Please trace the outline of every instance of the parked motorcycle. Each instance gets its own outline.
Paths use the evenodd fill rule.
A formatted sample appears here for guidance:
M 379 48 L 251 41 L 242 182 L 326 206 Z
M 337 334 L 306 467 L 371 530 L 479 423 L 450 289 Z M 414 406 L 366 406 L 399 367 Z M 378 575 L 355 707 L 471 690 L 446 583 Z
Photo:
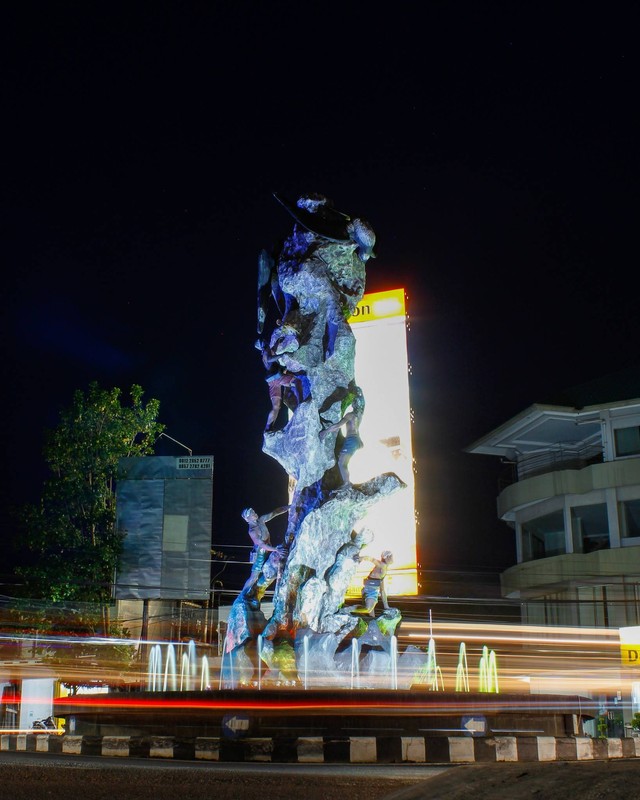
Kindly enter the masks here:
M 53 717 L 49 715 L 48 717 L 40 720 L 35 720 L 32 725 L 32 729 L 41 730 L 56 730 L 57 727 Z

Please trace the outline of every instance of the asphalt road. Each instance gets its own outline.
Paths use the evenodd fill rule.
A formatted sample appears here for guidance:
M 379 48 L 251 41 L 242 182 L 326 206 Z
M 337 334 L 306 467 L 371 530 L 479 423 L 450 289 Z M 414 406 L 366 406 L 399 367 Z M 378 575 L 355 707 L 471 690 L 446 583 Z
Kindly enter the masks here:
M 268 798 L 299 800 L 379 800 L 442 772 L 457 769 L 422 765 L 352 765 L 325 764 L 321 765 L 232 763 L 165 762 L 129 758 L 125 760 L 43 754 L 1 752 L 0 757 L 0 800 L 37 800 L 42 797 L 70 800 L 206 800 L 264 800 Z
M 384 800 L 563 800 L 576 797 L 582 800 L 605 800 L 638 796 L 636 787 L 640 778 L 640 759 L 615 759 L 599 761 L 471 764 L 458 766 L 325 764 L 316 766 L 292 764 L 201 764 L 194 762 L 166 762 L 144 759 L 118 759 L 58 756 L 2 752 L 0 756 L 0 800 L 37 800 L 42 797 L 69 800 L 209 800 Z

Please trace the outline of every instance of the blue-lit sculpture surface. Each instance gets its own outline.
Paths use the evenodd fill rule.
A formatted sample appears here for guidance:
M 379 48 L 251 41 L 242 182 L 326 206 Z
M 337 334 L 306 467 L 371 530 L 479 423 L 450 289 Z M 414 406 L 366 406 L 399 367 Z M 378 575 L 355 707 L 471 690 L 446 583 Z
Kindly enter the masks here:
M 360 549 L 371 542 L 372 534 L 361 524 L 370 507 L 406 486 L 394 472 L 374 476 L 360 485 L 349 482 L 348 460 L 359 446 L 358 425 L 366 406 L 355 376 L 355 338 L 348 321 L 365 291 L 367 261 L 374 256 L 375 234 L 367 221 L 339 212 L 328 198 L 314 194 L 301 196 L 296 202 L 274 195 L 294 220 L 293 230 L 276 252 L 261 251 L 258 267 L 258 314 L 256 347 L 262 354 L 272 407 L 266 422 L 262 449 L 285 469 L 292 488 L 284 543 L 275 549 L 264 529 L 261 538 L 269 544 L 267 551 L 255 548 L 261 563 L 230 610 L 222 666 L 225 686 L 254 680 L 257 667 L 287 683 L 301 683 L 301 668 L 319 684 L 344 669 L 353 672 L 353 638 L 357 639 L 359 658 L 382 672 L 400 616 L 398 609 L 386 608 L 377 619 L 351 612 L 344 604 L 346 591 L 355 572 Z M 273 612 L 268 620 L 259 605 L 269 587 L 273 587 Z M 282 404 L 290 411 L 285 426 L 276 426 Z

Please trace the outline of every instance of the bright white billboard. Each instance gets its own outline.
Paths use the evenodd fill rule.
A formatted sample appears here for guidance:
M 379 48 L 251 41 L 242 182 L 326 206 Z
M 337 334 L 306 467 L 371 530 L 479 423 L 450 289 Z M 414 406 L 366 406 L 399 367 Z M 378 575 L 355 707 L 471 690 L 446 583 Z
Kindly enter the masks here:
M 374 538 L 362 553 L 378 558 L 383 550 L 392 550 L 394 562 L 388 573 L 386 588 L 389 595 L 417 595 L 417 574 L 414 471 L 413 466 L 406 329 L 405 292 L 401 289 L 365 294 L 349 321 L 356 339 L 355 378 L 363 392 L 366 405 L 359 431 L 364 446 L 354 454 L 349 464 L 350 480 L 357 484 L 383 473 L 394 472 L 408 487 L 381 501 L 370 510 L 360 526 L 373 530 Z M 372 565 L 365 561 L 357 573 L 348 595 L 360 595 L 362 580 Z

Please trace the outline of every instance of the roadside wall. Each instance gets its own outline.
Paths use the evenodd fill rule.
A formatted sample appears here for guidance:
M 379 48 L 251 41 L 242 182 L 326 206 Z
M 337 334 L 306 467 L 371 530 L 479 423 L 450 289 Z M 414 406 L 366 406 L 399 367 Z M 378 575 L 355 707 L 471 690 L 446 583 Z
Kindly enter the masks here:
M 324 763 L 426 763 L 430 764 L 577 761 L 640 758 L 640 738 L 621 738 L 595 739 L 584 737 L 481 737 L 473 736 L 439 737 L 293 737 L 230 739 L 214 737 L 198 737 L 189 739 L 167 736 L 155 737 L 32 734 L 4 734 L 0 736 L 0 751 L 20 751 L 113 757 L 133 757 L 233 762 Z

